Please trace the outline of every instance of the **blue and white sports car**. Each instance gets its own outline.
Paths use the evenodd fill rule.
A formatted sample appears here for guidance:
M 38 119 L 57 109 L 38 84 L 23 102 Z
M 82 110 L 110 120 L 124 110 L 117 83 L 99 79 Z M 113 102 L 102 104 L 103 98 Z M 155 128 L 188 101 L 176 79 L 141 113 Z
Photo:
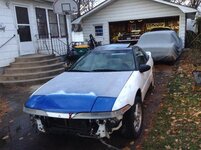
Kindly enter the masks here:
M 88 53 L 81 58 L 66 72 L 59 75 L 45 84 L 32 94 L 28 100 L 24 105 L 24 112 L 30 114 L 32 119 L 36 124 L 39 131 L 44 132 L 60 129 L 63 131 L 74 133 L 80 136 L 102 138 L 107 137 L 108 139 L 113 132 L 114 131 L 119 129 L 124 136 L 129 137 L 137 138 L 142 130 L 143 113 L 142 106 L 144 98 L 150 86 L 153 86 L 154 82 L 153 75 L 153 61 L 150 52 L 144 52 L 140 47 L 130 47 L 126 44 L 119 44 L 115 45 L 107 45 L 98 47 Z

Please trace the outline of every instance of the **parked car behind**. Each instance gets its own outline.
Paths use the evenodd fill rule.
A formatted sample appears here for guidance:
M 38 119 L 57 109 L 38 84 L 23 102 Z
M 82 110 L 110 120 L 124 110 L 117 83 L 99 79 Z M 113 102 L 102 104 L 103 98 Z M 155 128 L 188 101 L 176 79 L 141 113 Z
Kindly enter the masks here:
M 169 30 L 173 30 L 171 28 L 167 27 L 157 27 L 153 28 L 149 31 L 162 31 L 167 30 L 165 31 Z
M 29 100 L 24 104 L 24 112 L 30 114 L 33 121 L 37 126 L 38 130 L 42 132 L 47 132 L 56 129 L 61 129 L 68 132 L 74 133 L 79 136 L 99 138 L 109 137 L 116 130 L 121 130 L 124 136 L 137 138 L 140 134 L 142 129 L 143 115 L 143 104 L 144 98 L 150 86 L 154 84 L 153 73 L 153 61 L 150 52 L 145 53 L 141 48 L 137 47 L 129 48 L 127 44 L 118 44 L 116 45 L 112 45 L 100 46 L 89 52 L 81 58 L 70 69 L 70 70 L 59 75 L 45 84 L 30 96 Z
M 163 30 L 165 31 L 156 31 L 144 33 L 140 38 L 137 44 L 135 45 L 141 47 L 142 49 L 146 51 L 150 51 L 152 54 L 153 60 L 155 61 L 174 62 L 179 56 L 182 53 L 183 45 L 182 41 L 178 36 L 176 32 L 171 30 L 172 31 Z

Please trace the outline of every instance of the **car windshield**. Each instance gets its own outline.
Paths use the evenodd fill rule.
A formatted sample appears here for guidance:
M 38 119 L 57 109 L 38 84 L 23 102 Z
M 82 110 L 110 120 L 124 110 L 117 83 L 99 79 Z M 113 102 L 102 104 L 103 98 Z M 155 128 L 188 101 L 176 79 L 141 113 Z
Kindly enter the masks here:
M 135 69 L 133 53 L 132 54 L 132 50 L 101 50 L 99 51 L 93 51 L 91 52 L 76 63 L 69 71 L 80 72 L 103 72 L 122 71 L 132 71 Z

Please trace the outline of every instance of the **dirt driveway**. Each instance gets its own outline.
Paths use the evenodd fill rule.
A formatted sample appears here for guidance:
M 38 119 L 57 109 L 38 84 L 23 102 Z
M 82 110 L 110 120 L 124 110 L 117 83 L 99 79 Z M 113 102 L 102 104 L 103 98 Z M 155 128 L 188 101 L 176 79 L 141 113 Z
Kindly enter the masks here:
M 23 104 L 36 87 L 35 85 L 31 87 L 11 87 L 13 88 L 0 87 L 0 135 L 0 149 L 3 150 L 54 150 L 56 149 L 61 150 L 98 150 L 103 150 L 110 149 L 99 141 L 98 140 L 82 138 L 69 135 L 42 135 L 38 133 L 33 129 L 29 120 L 29 116 L 23 113 L 22 110 Z M 143 133 L 139 139 L 135 141 L 127 140 L 121 138 L 118 134 L 114 134 L 111 139 L 108 143 L 120 149 L 128 150 L 131 149 L 141 149 L 141 144 L 152 126 L 152 121 L 157 111 L 159 110 L 161 102 L 163 102 L 163 98 L 167 92 L 167 85 L 170 78 L 173 73 L 173 66 L 165 65 L 155 65 L 155 89 L 153 93 L 149 92 L 146 98 L 144 106 L 144 126 Z

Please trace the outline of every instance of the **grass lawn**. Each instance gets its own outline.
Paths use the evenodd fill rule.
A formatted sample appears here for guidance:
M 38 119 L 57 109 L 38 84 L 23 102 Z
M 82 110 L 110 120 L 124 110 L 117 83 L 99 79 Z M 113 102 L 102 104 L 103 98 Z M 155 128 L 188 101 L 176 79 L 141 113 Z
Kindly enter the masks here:
M 169 92 L 165 97 L 165 101 L 161 105 L 160 111 L 158 112 L 157 116 L 154 121 L 155 122 L 151 130 L 148 135 L 143 144 L 143 149 L 155 150 L 170 149 L 185 149 L 196 150 L 201 149 L 201 86 L 196 85 L 192 72 L 195 70 L 201 71 L 201 50 L 188 50 L 182 55 L 181 59 L 177 65 L 175 65 L 175 72 L 168 85 Z

